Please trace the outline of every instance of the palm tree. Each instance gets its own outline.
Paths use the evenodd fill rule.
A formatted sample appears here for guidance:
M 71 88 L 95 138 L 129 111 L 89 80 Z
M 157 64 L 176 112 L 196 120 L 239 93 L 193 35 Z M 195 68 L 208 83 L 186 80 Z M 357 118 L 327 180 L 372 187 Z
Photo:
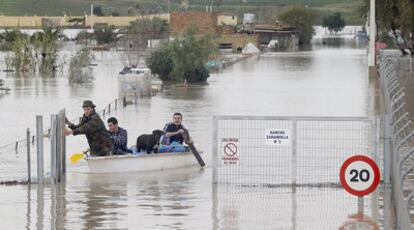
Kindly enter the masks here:
M 33 47 L 30 41 L 30 39 L 26 34 L 20 33 L 16 33 L 16 37 L 13 38 L 12 49 L 14 56 L 12 61 L 12 65 L 14 66 L 16 72 L 25 74 L 26 73 L 33 72 L 35 71 L 36 61 L 34 57 L 33 51 Z
M 40 62 L 39 72 L 44 73 L 53 73 L 56 69 L 56 62 L 58 57 L 57 52 L 58 51 L 57 47 L 57 43 L 58 39 L 62 36 L 61 30 L 58 28 L 52 28 L 48 27 L 43 29 L 43 31 L 35 33 L 31 36 L 31 41 L 34 46 L 36 59 Z

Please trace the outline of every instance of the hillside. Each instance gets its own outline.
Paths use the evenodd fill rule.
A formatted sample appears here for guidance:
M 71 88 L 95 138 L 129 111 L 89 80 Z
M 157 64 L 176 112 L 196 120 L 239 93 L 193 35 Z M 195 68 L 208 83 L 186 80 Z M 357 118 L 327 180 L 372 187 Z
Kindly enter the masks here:
M 0 12 L 5 15 L 62 15 L 65 13 L 68 15 L 82 15 L 90 12 L 91 3 L 97 6 L 102 6 L 104 13 L 109 15 L 112 12 L 117 12 L 123 15 L 128 15 L 128 9 L 135 9 L 138 3 L 140 11 L 156 13 L 157 12 L 167 12 L 167 0 L 2 0 L 0 3 Z M 270 14 L 277 14 L 283 6 L 297 4 L 303 4 L 316 11 L 319 19 L 324 15 L 331 12 L 340 12 L 344 15 L 348 22 L 353 24 L 358 23 L 362 23 L 359 18 L 355 16 L 355 10 L 359 5 L 361 0 L 349 0 L 345 1 L 341 0 L 223 0 L 218 10 L 223 11 L 229 11 L 240 14 L 247 12 L 254 12 L 258 15 L 259 20 L 266 20 Z M 190 9 L 200 10 L 204 10 L 206 4 L 211 0 L 189 0 L 190 5 Z M 177 9 L 179 0 L 171 0 L 171 9 Z

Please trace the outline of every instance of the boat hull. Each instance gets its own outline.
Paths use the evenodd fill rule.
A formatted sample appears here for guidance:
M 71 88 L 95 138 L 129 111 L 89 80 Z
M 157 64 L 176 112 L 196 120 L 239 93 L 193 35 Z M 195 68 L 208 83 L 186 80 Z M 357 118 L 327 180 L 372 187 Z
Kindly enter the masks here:
M 178 153 L 166 153 L 150 154 L 126 155 L 119 155 L 103 157 L 87 157 L 86 159 L 88 163 L 90 173 L 116 173 L 131 172 L 152 171 L 156 171 L 172 169 L 179 168 L 184 168 L 198 165 L 197 161 L 191 152 L 182 152 Z

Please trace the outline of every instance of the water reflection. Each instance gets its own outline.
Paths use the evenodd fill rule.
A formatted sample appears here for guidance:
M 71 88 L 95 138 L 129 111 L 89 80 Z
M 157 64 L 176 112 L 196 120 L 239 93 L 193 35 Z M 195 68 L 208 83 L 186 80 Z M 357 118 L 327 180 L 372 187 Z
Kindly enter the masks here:
M 55 95 L 57 89 L 60 85 L 58 79 L 52 78 L 47 78 L 36 76 L 38 77 L 25 77 L 21 76 L 19 77 L 15 77 L 13 81 L 13 89 L 11 93 L 14 96 L 18 97 L 41 96 L 48 96 Z
M 205 95 L 205 91 L 209 86 L 209 85 L 206 81 L 206 83 L 195 84 L 189 85 L 188 86 L 180 84 L 176 84 L 168 85 L 164 87 L 163 96 L 167 99 L 173 99 L 186 101 L 201 100 L 202 100 Z
M 272 60 L 264 63 L 266 69 L 275 71 L 294 72 L 292 73 L 309 70 L 312 65 L 313 61 L 312 53 L 308 52 L 302 52 L 300 53 L 289 54 L 285 53 L 284 54 L 276 53 L 271 53 L 265 54 L 260 57 L 261 61 L 266 61 L 262 59 L 272 58 Z
M 213 229 L 312 229 L 338 229 L 343 223 L 348 221 L 350 214 L 355 213 L 358 209 L 357 199 L 338 188 L 315 188 L 309 187 L 287 188 L 280 188 L 240 187 L 228 185 L 213 185 L 213 193 L 212 198 L 213 206 L 212 211 Z M 375 196 L 365 197 L 364 216 L 376 216 L 379 209 L 373 209 L 373 204 L 379 202 Z M 378 221 L 373 218 L 368 218 L 373 222 Z
M 71 213 L 71 209 L 78 207 L 78 216 L 71 216 L 83 222 L 82 229 L 94 229 L 98 228 L 109 229 L 122 229 L 131 228 L 131 226 L 139 226 L 140 229 L 157 229 L 161 228 L 169 229 L 173 228 L 182 229 L 188 229 L 184 226 L 192 226 L 180 220 L 191 219 L 200 214 L 196 206 L 206 202 L 198 198 L 209 191 L 199 190 L 197 185 L 195 190 L 194 185 L 200 183 L 200 180 L 205 180 L 204 170 L 195 167 L 193 168 L 160 172 L 148 172 L 144 174 L 133 174 L 93 175 L 74 174 L 68 178 L 68 183 L 75 182 L 75 184 L 67 185 L 70 193 L 65 196 L 71 196 L 75 198 L 71 202 L 71 207 L 66 208 L 66 212 Z M 153 221 L 162 218 L 161 222 Z M 82 188 L 76 187 L 82 185 Z M 76 192 L 74 195 L 70 192 Z M 78 181 L 71 181 L 74 179 Z
M 84 96 L 86 98 L 90 98 L 94 88 L 94 84 L 69 84 L 69 96 L 72 97 L 77 97 L 80 95 Z
M 321 43 L 325 46 L 333 47 L 337 47 L 338 48 L 345 44 L 345 40 L 344 38 L 340 38 L 336 37 L 331 38 L 327 37 L 329 38 L 323 38 L 321 39 Z
M 44 229 L 44 186 L 40 184 L 41 185 L 37 185 L 36 189 L 37 193 L 36 212 L 36 228 L 37 230 L 41 230 Z
M 107 183 L 107 179 L 111 180 L 111 177 L 97 177 L 91 175 L 88 181 L 88 189 L 84 192 L 85 198 L 83 202 L 85 205 L 84 215 L 80 218 L 85 221 L 82 229 L 106 228 L 110 228 L 111 222 L 113 223 L 120 222 L 127 213 L 122 211 L 127 205 L 127 186 L 126 182 L 117 181 L 111 183 Z
M 56 184 L 51 186 L 50 190 L 51 200 L 51 210 L 50 214 L 51 220 L 51 227 L 54 229 L 59 229 L 64 227 L 62 226 L 66 226 L 67 221 L 66 217 L 67 213 L 67 205 L 66 188 L 66 184 L 64 183 L 59 183 L 61 184 Z
M 26 221 L 26 229 L 30 229 L 31 225 L 31 206 L 32 202 L 31 197 L 31 185 L 28 185 L 27 194 L 27 204 Z

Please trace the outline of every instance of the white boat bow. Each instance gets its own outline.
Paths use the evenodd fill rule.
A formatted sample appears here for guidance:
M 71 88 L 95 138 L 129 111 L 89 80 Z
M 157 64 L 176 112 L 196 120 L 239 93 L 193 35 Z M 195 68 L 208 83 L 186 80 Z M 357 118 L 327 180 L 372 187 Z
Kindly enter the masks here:
M 171 169 L 178 168 L 184 168 L 198 165 L 198 163 L 192 152 L 169 152 L 167 153 L 153 153 L 149 154 L 143 153 L 136 154 L 118 155 L 99 157 L 89 157 L 85 158 L 88 163 L 90 173 L 115 173 L 130 172 L 151 171 L 155 171 Z

